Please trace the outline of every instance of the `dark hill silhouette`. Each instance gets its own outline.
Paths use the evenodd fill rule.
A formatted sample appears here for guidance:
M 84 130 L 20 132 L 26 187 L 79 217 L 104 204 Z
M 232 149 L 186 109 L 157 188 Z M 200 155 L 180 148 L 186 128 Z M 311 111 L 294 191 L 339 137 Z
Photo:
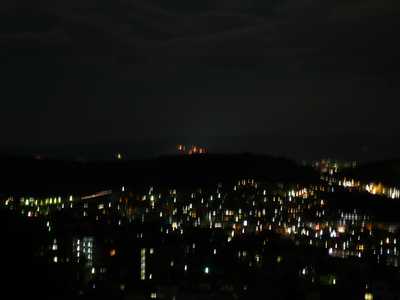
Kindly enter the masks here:
M 355 178 L 362 181 L 366 181 L 381 182 L 388 185 L 400 186 L 400 158 L 395 160 L 391 160 L 375 162 L 363 164 L 358 167 L 354 169 L 344 170 L 343 175 L 350 177 Z
M 179 186 L 196 186 L 212 184 L 219 182 L 230 182 L 245 178 L 252 178 L 263 181 L 282 182 L 308 182 L 312 180 L 317 180 L 316 174 L 310 169 L 302 167 L 290 160 L 283 158 L 278 158 L 262 155 L 243 154 L 235 155 L 213 154 L 215 155 L 183 156 L 163 156 L 156 159 L 147 160 L 104 162 L 80 162 L 45 160 L 37 160 L 29 158 L 16 158 L 2 159 L 1 163 L 2 167 L 2 192 L 42 192 L 53 191 L 66 192 L 95 190 L 101 188 L 108 188 L 119 187 L 123 184 L 131 185 L 154 184 L 165 184 Z

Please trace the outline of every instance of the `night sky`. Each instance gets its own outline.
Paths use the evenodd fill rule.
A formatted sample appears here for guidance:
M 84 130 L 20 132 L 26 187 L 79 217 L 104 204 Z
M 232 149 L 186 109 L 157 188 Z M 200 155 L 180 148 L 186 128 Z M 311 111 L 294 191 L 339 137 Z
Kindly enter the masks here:
M 297 157 L 310 155 L 311 148 L 320 155 L 363 155 L 371 159 L 394 157 L 399 153 L 400 112 L 399 91 L 400 46 L 398 42 L 400 2 L 393 0 L 227 0 L 39 0 L 2 0 L 0 6 L 1 99 L 0 116 L 0 146 L 25 148 L 44 146 L 93 145 L 118 143 L 159 142 L 183 140 L 202 143 L 219 151 L 246 150 L 287 155 Z

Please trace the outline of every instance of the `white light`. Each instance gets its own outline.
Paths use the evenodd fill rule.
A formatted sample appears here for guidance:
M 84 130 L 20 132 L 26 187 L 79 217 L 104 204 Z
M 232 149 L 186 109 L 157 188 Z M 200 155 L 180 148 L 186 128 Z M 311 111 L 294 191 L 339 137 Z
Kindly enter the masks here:
M 141 280 L 145 280 L 146 278 L 146 249 L 143 248 L 141 251 Z

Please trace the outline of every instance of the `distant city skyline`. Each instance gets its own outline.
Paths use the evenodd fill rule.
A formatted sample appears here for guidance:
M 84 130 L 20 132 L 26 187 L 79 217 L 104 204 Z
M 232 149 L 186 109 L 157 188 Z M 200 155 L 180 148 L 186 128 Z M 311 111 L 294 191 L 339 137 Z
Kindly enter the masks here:
M 182 299 L 325 299 L 400 299 L 400 121 L 400 44 L 397 37 L 400 30 L 400 0 L 38 0 L 1 0 L 0 5 L 0 225 L 4 247 L 1 246 L 2 298 L 79 300 Z

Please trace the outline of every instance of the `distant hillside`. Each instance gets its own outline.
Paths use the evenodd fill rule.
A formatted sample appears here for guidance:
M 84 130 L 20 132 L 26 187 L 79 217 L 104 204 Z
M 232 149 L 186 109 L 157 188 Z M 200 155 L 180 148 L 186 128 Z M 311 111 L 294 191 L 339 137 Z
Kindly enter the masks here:
M 326 193 L 322 194 L 323 199 L 327 200 L 329 208 L 333 211 L 340 210 L 347 212 L 351 212 L 356 209 L 358 212 L 372 216 L 375 221 L 384 222 L 400 222 L 400 217 L 399 213 L 400 207 L 400 203 L 397 199 L 395 200 L 380 196 L 367 193 L 355 193 L 341 190 L 334 193 Z
M 369 163 L 362 165 L 354 169 L 346 170 L 343 173 L 343 175 L 358 179 L 362 181 L 368 181 L 381 182 L 387 184 L 387 185 L 400 186 L 400 159 L 392 160 L 384 161 Z
M 221 182 L 228 182 L 244 178 L 253 178 L 258 180 L 292 182 L 306 182 L 317 180 L 316 174 L 310 169 L 299 166 L 291 160 L 258 155 L 244 154 L 240 155 L 212 155 L 190 156 L 165 156 L 156 159 L 118 162 L 75 162 L 13 158 L 1 160 L 1 183 L 0 192 L 37 192 L 58 191 L 62 192 L 85 191 L 103 188 L 111 188 L 125 184 L 129 185 L 156 184 L 165 184 L 177 186 L 199 186 Z

